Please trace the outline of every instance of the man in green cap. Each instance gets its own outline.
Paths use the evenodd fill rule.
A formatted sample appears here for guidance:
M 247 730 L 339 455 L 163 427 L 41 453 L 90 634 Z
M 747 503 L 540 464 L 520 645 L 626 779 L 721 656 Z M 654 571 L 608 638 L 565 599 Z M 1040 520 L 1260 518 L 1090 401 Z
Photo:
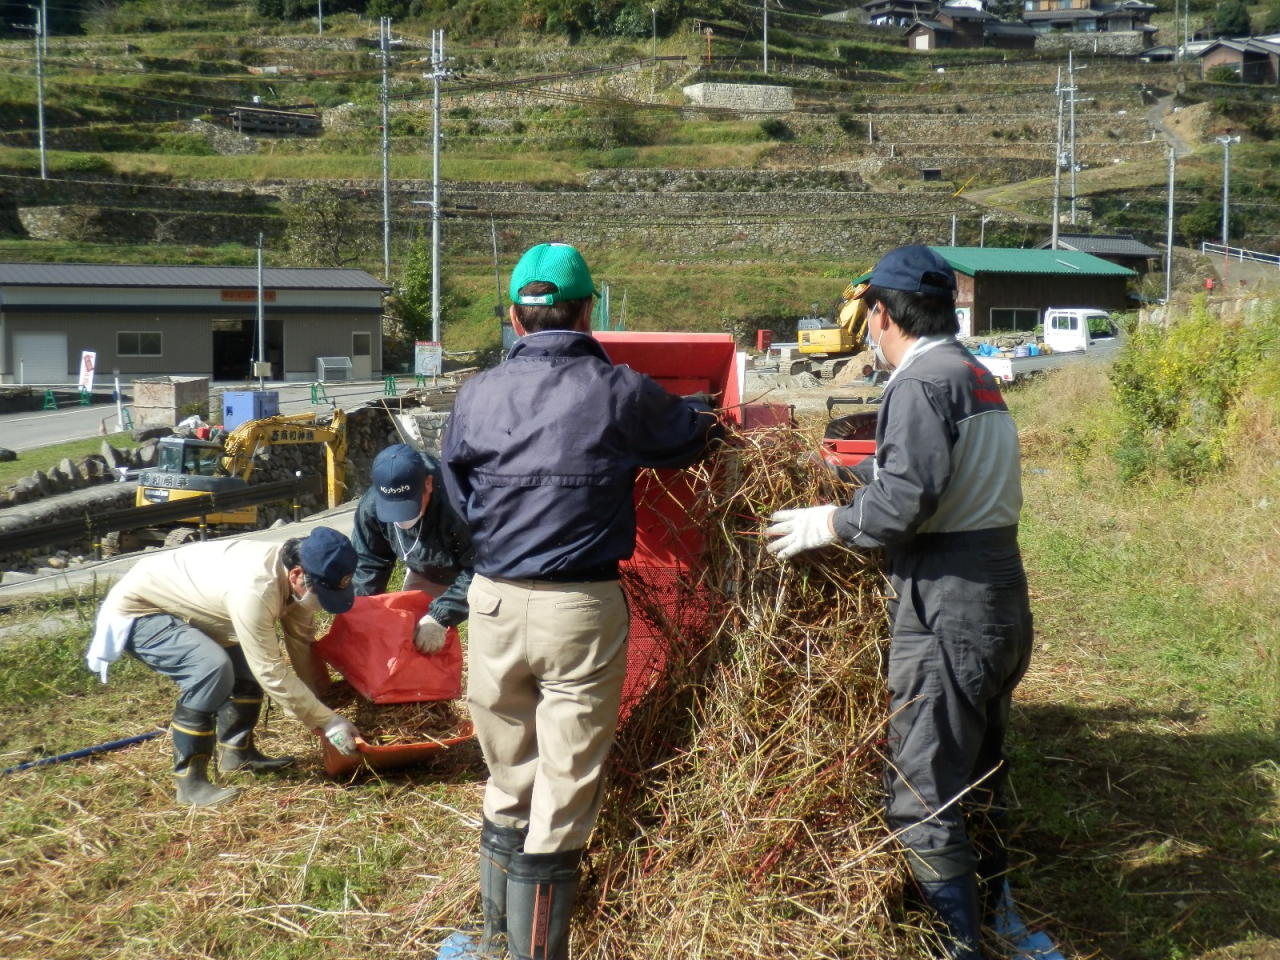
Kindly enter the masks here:
M 490 774 L 485 799 L 479 865 L 485 933 L 478 944 L 459 934 L 446 944 L 439 957 L 500 956 L 502 935 L 515 960 L 565 960 L 580 860 L 603 800 L 603 764 L 613 742 L 626 667 L 629 613 L 619 580 L 619 563 L 633 555 L 636 537 L 633 485 L 638 467 L 684 467 L 698 459 L 721 430 L 708 396 L 678 397 L 629 367 L 613 365 L 589 328 L 595 284 L 580 253 L 568 244 L 536 245 L 521 258 L 512 276 L 510 317 L 520 339 L 501 365 L 468 381 L 459 391 L 442 446 L 443 478 L 451 501 L 472 530 L 476 574 L 469 591 L 468 703 Z

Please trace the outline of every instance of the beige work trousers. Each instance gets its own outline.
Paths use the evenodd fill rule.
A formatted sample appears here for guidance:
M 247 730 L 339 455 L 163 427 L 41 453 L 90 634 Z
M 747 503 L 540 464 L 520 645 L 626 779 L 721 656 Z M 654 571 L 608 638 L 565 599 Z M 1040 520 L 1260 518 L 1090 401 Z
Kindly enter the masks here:
M 468 668 L 468 704 L 490 775 L 483 803 L 485 817 L 500 826 L 527 830 L 524 852 L 540 854 L 585 848 L 602 803 L 604 762 L 613 743 L 626 670 L 629 611 L 619 582 L 567 583 L 497 580 L 476 575 L 469 589 Z

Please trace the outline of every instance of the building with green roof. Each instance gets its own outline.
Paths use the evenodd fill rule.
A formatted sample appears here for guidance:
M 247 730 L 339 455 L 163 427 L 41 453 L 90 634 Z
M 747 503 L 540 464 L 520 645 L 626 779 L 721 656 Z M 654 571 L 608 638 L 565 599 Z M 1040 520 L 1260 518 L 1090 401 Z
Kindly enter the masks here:
M 935 250 L 955 269 L 957 284 L 957 308 L 960 313 L 962 333 L 982 334 L 995 330 L 1029 330 L 1040 324 L 1045 309 L 1078 307 L 1116 311 L 1128 308 L 1128 283 L 1138 275 L 1130 269 L 1077 250 L 1054 250 L 933 246 Z

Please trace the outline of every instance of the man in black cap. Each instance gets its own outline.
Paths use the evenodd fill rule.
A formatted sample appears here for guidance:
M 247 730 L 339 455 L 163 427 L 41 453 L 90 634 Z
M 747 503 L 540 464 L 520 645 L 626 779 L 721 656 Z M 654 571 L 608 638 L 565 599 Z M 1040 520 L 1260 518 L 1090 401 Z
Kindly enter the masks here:
M 445 498 L 439 463 L 429 454 L 398 443 L 381 451 L 373 461 L 371 486 L 362 497 L 356 512 L 352 539 L 359 560 L 353 584 L 357 595 L 370 596 L 384 593 L 397 559 L 406 565 L 403 590 L 420 590 L 433 597 L 429 613 L 421 617 L 415 633 L 415 646 L 422 653 L 435 653 L 444 647 L 447 628 L 468 619 L 467 592 L 472 580 L 474 554 L 470 532 Z
M 174 680 L 180 690 L 171 725 L 178 803 L 209 807 L 237 796 L 238 790 L 214 786 L 207 769 L 217 742 L 220 772 L 276 770 L 291 764 L 293 757 L 268 757 L 257 751 L 253 737 L 265 690 L 289 717 L 322 732 L 342 752 L 354 755 L 359 732 L 353 724 L 321 703 L 282 655 L 275 628 L 279 622 L 293 666 L 310 663 L 310 645 L 315 639 L 313 612 L 344 613 L 354 604 L 355 553 L 346 535 L 320 526 L 308 536 L 279 543 L 234 539 L 197 543 L 140 559 L 103 600 L 86 664 L 106 682 L 108 665 L 125 652 Z
M 863 482 L 850 503 L 776 512 L 766 533 L 778 537 L 767 548 L 782 560 L 838 541 L 863 548 L 883 548 L 892 591 L 888 606 L 892 635 L 888 676 L 890 695 L 886 817 L 908 850 L 911 869 L 926 900 L 950 932 L 949 954 L 956 960 L 978 960 L 984 919 L 1022 957 L 1062 960 L 1047 934 L 1029 932 L 1013 906 L 1005 876 L 1008 870 L 1005 736 L 1013 691 L 1028 668 L 1032 642 L 1032 616 L 1017 536 L 1022 499 L 1017 431 L 993 375 L 956 340 L 955 273 L 945 259 L 928 247 L 917 245 L 894 249 L 877 262 L 862 296 L 868 307 L 868 336 L 881 364 L 892 371 L 878 415 L 876 456 L 853 470 Z M 966 830 L 966 812 L 980 825 L 971 840 Z

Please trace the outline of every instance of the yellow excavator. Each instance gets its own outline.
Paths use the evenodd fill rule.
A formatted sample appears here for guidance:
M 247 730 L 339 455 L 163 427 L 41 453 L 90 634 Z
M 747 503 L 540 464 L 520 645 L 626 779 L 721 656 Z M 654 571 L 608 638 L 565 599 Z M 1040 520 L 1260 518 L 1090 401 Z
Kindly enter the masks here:
M 219 442 L 174 436 L 160 439 L 156 466 L 140 473 L 135 503 L 140 506 L 173 502 L 210 493 L 229 492 L 246 488 L 256 465 L 256 458 L 269 446 L 323 443 L 326 449 L 327 497 L 329 509 L 338 506 L 345 494 L 346 414 L 340 409 L 334 409 L 331 420 L 322 423 L 314 413 L 272 417 L 244 422 Z M 110 535 L 103 547 L 112 552 L 136 549 L 141 545 L 163 541 L 168 547 L 192 540 L 198 530 L 186 525 L 200 522 L 198 516 L 178 521 L 184 525 L 165 530 L 153 528 Z M 247 526 L 257 525 L 258 507 L 252 506 L 206 515 L 206 523 Z
M 804 358 L 793 365 L 791 374 L 808 372 L 822 380 L 831 380 L 857 354 L 863 350 L 867 319 L 866 304 L 859 298 L 866 285 L 868 272 L 848 285 L 833 305 L 828 317 L 808 317 L 801 320 L 797 331 L 798 351 Z

